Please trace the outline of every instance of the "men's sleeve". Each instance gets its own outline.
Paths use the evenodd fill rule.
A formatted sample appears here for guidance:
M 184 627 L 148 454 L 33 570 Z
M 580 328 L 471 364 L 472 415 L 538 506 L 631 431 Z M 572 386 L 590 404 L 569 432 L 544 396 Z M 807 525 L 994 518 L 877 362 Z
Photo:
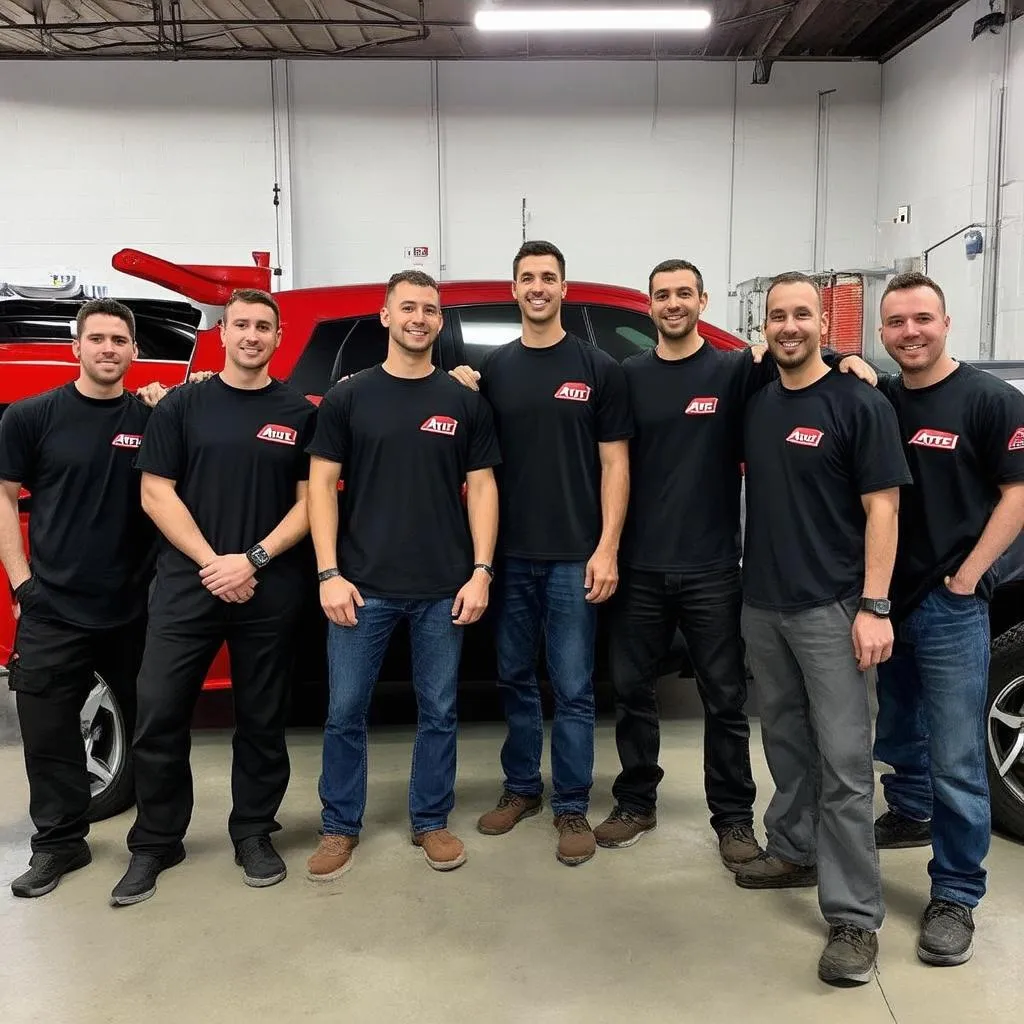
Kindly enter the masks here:
M 300 458 L 298 466 L 297 481 L 306 481 L 309 477 L 310 457 L 308 449 L 314 438 L 318 417 L 318 408 L 309 402 L 310 407 L 300 434 L 299 445 Z
M 1010 385 L 991 395 L 981 408 L 980 426 L 981 442 L 978 447 L 985 467 L 995 485 L 1024 481 L 1024 396 Z
M 770 352 L 766 351 L 759 363 L 755 363 L 751 347 L 744 350 L 738 350 L 730 356 L 737 361 L 741 383 L 740 393 L 744 402 L 748 401 L 751 396 L 778 378 L 778 367 Z
M 606 442 L 630 439 L 634 434 L 634 428 L 631 403 L 628 384 L 625 372 L 620 364 L 609 356 L 602 366 L 598 383 L 597 408 L 597 441 Z
M 185 472 L 186 456 L 184 436 L 184 413 L 182 397 L 186 392 L 182 391 L 167 396 L 154 408 L 145 428 L 141 445 L 135 461 L 135 469 L 176 481 L 181 479 Z
M 467 472 L 495 466 L 502 462 L 494 424 L 493 414 L 488 402 L 479 395 L 474 395 L 475 400 L 473 413 L 470 419 L 471 433 L 467 466 Z
M 313 436 L 306 448 L 307 455 L 316 456 L 340 464 L 345 463 L 349 456 L 351 445 L 350 422 L 350 414 L 352 387 L 339 384 L 333 386 L 323 398 L 316 416 Z
M 38 429 L 32 418 L 22 404 L 16 403 L 8 407 L 0 420 L 0 479 L 30 485 L 34 473 L 36 454 Z
M 862 397 L 868 400 L 858 403 L 853 432 L 849 440 L 854 465 L 853 470 L 858 493 L 862 495 L 912 483 L 912 477 L 905 456 L 896 413 L 891 404 L 872 390 L 865 389 Z

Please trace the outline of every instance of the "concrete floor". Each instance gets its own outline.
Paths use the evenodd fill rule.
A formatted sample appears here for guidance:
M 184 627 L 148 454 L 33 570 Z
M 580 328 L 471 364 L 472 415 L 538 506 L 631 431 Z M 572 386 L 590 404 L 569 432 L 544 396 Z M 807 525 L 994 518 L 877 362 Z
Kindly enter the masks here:
M 327 887 L 305 881 L 303 868 L 318 826 L 319 733 L 297 731 L 292 737 L 293 773 L 277 842 L 292 872 L 284 884 L 261 891 L 243 886 L 226 837 L 230 747 L 225 732 L 199 732 L 193 750 L 197 801 L 185 863 L 162 876 L 156 896 L 140 906 L 113 910 L 106 901 L 126 862 L 124 836 L 132 815 L 98 824 L 91 834 L 94 861 L 39 901 L 16 900 L 6 888 L 28 857 L 27 792 L 19 747 L 0 747 L 0 1021 L 81 1024 L 145 1020 L 155 1022 L 330 1021 L 546 1024 L 550 1022 L 890 1022 L 904 1024 L 993 1020 L 1015 1013 L 1024 997 L 1024 847 L 996 837 L 989 860 L 990 893 L 977 917 L 976 957 L 960 969 L 928 969 L 915 958 L 917 920 L 927 898 L 926 849 L 883 854 L 888 917 L 880 937 L 880 968 L 874 983 L 841 991 L 821 984 L 814 973 L 824 934 L 813 889 L 759 894 L 740 890 L 720 864 L 706 818 L 700 778 L 700 727 L 695 721 L 671 721 L 664 726 L 659 829 L 631 849 L 604 852 L 573 870 L 556 863 L 550 813 L 535 816 L 504 837 L 481 837 L 472 824 L 498 795 L 497 755 L 502 732 L 494 725 L 469 725 L 461 732 L 458 801 L 451 823 L 468 844 L 468 864 L 451 874 L 433 873 L 409 842 L 405 813 L 411 729 L 387 729 L 373 734 L 367 822 L 352 872 Z M 592 824 L 604 817 L 617 764 L 611 725 L 600 724 Z M 756 734 L 753 745 L 760 816 L 772 789 Z

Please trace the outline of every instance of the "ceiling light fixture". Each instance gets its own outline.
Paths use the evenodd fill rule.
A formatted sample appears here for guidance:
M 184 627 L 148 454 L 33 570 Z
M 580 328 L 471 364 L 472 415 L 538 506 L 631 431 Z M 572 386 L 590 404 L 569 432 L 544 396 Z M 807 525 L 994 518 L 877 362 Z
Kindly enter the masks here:
M 693 8 L 655 9 L 638 9 L 620 8 L 582 9 L 494 9 L 477 11 L 474 21 L 477 29 L 483 31 L 527 32 L 552 31 L 687 31 L 706 30 L 711 24 L 712 18 L 709 10 Z

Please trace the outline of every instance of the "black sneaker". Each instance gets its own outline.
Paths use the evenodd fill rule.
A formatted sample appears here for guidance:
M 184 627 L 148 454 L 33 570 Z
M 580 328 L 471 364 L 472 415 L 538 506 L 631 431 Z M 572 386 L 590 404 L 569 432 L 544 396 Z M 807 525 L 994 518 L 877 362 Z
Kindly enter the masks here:
M 827 944 L 819 960 L 818 975 L 821 980 L 833 984 L 863 984 L 869 982 L 874 974 L 878 949 L 877 933 L 846 923 L 830 926 Z
M 244 870 L 243 879 L 246 885 L 253 887 L 266 887 L 271 886 L 283 880 L 287 873 L 286 865 L 274 848 L 269 837 L 264 835 L 245 838 L 238 843 L 236 849 L 235 863 L 242 866 Z
M 931 822 L 913 820 L 897 812 L 890 810 L 878 817 L 874 824 L 876 847 L 880 849 L 898 849 L 930 846 L 931 842 Z
M 969 960 L 973 954 L 973 933 L 975 928 L 971 908 L 959 903 L 938 899 L 932 899 L 925 910 L 922 921 L 917 952 L 923 962 L 936 966 L 956 966 Z
M 63 850 L 43 850 L 34 852 L 31 857 L 29 870 L 11 882 L 11 890 L 16 897 L 33 898 L 47 894 L 56 888 L 64 874 L 88 865 L 91 861 L 91 852 L 87 844 L 83 841 L 79 845 Z
M 132 854 L 129 866 L 125 874 L 111 892 L 111 906 L 125 906 L 141 902 L 151 897 L 156 889 L 156 881 L 159 873 L 182 862 L 186 856 L 184 848 L 181 844 L 162 855 L 155 855 L 136 853 Z

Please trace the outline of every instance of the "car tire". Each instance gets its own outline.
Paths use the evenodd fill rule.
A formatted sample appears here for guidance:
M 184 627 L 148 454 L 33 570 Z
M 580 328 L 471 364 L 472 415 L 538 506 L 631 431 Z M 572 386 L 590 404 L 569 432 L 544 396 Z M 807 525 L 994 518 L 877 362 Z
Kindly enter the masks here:
M 997 638 L 992 644 L 988 699 L 986 705 L 987 764 L 991 801 L 993 829 L 1024 841 L 1024 626 L 1017 626 Z
M 90 822 L 95 822 L 120 814 L 132 806 L 135 800 L 133 763 L 131 749 L 131 740 L 120 705 L 113 691 L 100 676 L 95 675 L 95 684 L 82 709 L 81 724 L 92 797 L 87 817 Z

